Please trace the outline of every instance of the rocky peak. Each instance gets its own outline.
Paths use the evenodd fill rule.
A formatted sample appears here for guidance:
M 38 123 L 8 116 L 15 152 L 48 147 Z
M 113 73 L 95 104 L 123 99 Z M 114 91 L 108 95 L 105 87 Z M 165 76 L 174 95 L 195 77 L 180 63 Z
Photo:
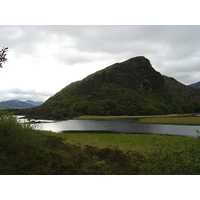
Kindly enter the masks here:
M 112 83 L 128 88 L 136 90 L 144 90 L 151 93 L 152 92 L 162 92 L 168 89 L 165 82 L 162 76 L 159 72 L 155 71 L 153 67 L 151 65 L 150 61 L 143 56 L 139 56 L 130 59 L 121 63 L 117 63 L 108 67 L 105 69 L 100 71 L 95 74 L 96 78 L 101 80 L 101 82 L 108 83 Z

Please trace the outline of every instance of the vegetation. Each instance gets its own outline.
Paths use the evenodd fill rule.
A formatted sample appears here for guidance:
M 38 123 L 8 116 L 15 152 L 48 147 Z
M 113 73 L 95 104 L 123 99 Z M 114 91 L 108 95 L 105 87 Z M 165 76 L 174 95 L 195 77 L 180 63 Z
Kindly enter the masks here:
M 174 113 L 180 114 L 200 112 L 200 91 L 188 87 L 169 77 L 163 76 L 158 72 L 153 69 L 149 61 L 143 57 L 136 57 L 121 63 L 117 63 L 93 74 L 80 81 L 78 81 L 69 85 L 50 98 L 42 105 L 38 107 L 19 111 L 15 111 L 16 113 L 26 115 L 33 118 L 62 119 L 86 115 L 116 116 L 125 115 L 133 116 L 134 115 L 162 115 Z
M 97 135 L 93 134 L 56 134 L 33 130 L 29 124 L 19 124 L 14 117 L 6 113 L 0 112 L 0 173 L 5 175 L 8 174 L 91 174 L 176 174 L 200 174 L 200 138 L 195 138 L 179 137 L 166 135 L 162 136 L 156 135 L 138 135 L 114 134 L 110 135 L 102 134 Z M 84 139 L 80 139 L 77 144 L 75 140 L 86 136 L 89 138 L 80 144 Z M 125 146 L 131 147 L 126 149 Z M 116 144 L 110 142 L 116 142 Z
M 8 50 L 8 47 L 4 48 L 3 47 L 0 51 L 0 68 L 2 68 L 2 64 L 6 62 L 7 60 L 6 55 L 8 54 L 6 54 Z
M 151 134 L 124 134 L 110 133 L 82 132 L 70 132 L 62 134 L 55 133 L 49 132 L 45 132 L 45 134 L 62 138 L 64 143 L 68 143 L 76 145 L 83 147 L 86 145 L 93 146 L 97 147 L 101 149 L 106 148 L 117 149 L 122 151 L 126 153 L 130 151 L 136 151 L 142 153 L 153 150 L 152 149 L 152 144 L 155 138 L 157 138 L 157 135 Z M 192 144 L 197 139 L 195 138 L 189 137 L 169 136 L 175 143 L 179 143 L 181 140 L 187 142 L 188 144 Z M 158 137 L 162 140 L 164 140 L 166 136 L 164 135 L 159 135 Z M 183 148 L 183 146 L 182 145 L 178 145 L 176 150 L 180 149 L 179 150 Z
M 200 117 L 196 117 L 192 116 L 193 117 L 167 117 L 157 118 L 151 117 L 153 118 L 147 118 L 139 119 L 138 122 L 141 123 L 158 124 L 165 124 L 182 125 L 200 125 Z
M 93 91 L 92 95 L 72 95 L 69 90 L 63 97 L 61 97 L 46 101 L 42 106 L 31 109 L 26 110 L 22 110 L 18 113 L 27 115 L 31 117 L 52 119 L 61 119 L 85 115 L 110 116 L 116 116 L 127 115 L 131 116 L 136 115 L 163 115 L 173 113 L 191 113 L 200 112 L 200 103 L 190 101 L 186 102 L 183 98 L 176 97 L 171 95 L 167 93 L 152 94 L 152 93 L 149 94 L 143 91 L 139 92 L 133 91 L 133 90 L 114 85 L 114 84 L 107 83 L 102 85 L 97 88 L 99 90 Z
M 89 115 L 85 115 L 77 117 L 74 117 L 74 119 L 89 120 L 97 120 L 114 119 L 135 119 L 135 120 L 147 118 L 163 118 L 180 117 L 192 117 L 196 114 L 188 113 L 190 114 L 176 114 L 160 115 L 141 115 L 135 116 L 137 115 L 131 116 L 124 115 L 118 116 L 103 116 Z
M 27 103 L 23 101 L 15 100 L 7 100 L 9 101 L 4 101 L 0 102 L 0 109 L 21 109 L 34 107 L 34 105 Z

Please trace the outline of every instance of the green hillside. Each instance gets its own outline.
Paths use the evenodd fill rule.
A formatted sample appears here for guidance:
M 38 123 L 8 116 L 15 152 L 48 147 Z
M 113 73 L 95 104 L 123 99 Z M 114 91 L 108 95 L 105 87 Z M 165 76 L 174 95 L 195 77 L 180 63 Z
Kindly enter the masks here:
M 14 108 L 9 106 L 3 105 L 1 105 L 0 103 L 0 110 L 7 109 L 12 109 Z
M 0 109 L 18 109 L 31 108 L 35 106 L 30 104 L 29 104 L 25 102 L 17 100 L 7 100 L 9 101 L 4 101 L 0 102 Z
M 200 112 L 200 92 L 186 86 L 171 78 L 162 75 L 153 69 L 149 60 L 142 56 L 132 58 L 124 62 L 115 64 L 110 66 L 87 77 L 81 81 L 74 82 L 63 89 L 50 98 L 42 105 L 38 107 L 26 110 L 24 114 L 26 114 L 32 117 L 45 118 L 55 118 L 60 119 L 83 115 L 153 115 L 175 113 L 179 113 Z

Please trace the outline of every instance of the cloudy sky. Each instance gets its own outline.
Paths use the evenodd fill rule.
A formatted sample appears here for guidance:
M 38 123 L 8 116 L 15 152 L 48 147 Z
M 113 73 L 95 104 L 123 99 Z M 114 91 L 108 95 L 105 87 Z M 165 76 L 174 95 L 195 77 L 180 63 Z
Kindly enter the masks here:
M 0 48 L 4 47 L 8 47 L 9 51 L 7 55 L 8 60 L 0 70 L 0 101 L 14 99 L 25 100 L 29 99 L 37 101 L 44 101 L 72 82 L 82 79 L 88 75 L 117 62 L 122 62 L 130 58 L 137 56 L 144 56 L 149 59 L 154 69 L 164 75 L 171 76 L 186 85 L 200 81 L 200 26 L 190 26 L 144 25 L 85 25 L 51 25 L 47 26 L 41 25 L 25 25 L 21 26 L 11 25 L 0 25 Z

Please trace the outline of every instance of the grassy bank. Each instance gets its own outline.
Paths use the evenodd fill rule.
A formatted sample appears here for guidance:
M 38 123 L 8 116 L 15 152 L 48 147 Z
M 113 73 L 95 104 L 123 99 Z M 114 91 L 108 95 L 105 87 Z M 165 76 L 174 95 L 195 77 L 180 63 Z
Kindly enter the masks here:
M 134 116 L 101 116 L 87 115 L 82 115 L 84 116 L 74 117 L 74 119 L 87 120 L 98 120 L 113 119 L 133 119 L 136 117 Z
M 87 120 L 91 119 L 96 120 L 117 119 L 132 119 L 137 120 L 137 123 L 157 124 L 163 124 L 182 125 L 200 125 L 200 117 L 195 117 L 195 114 L 193 113 L 191 114 L 178 114 L 160 115 L 156 115 L 138 116 L 91 116 L 87 115 L 74 118 L 77 119 L 83 119 Z
M 138 134 L 134 135 L 122 134 L 82 134 L 76 133 L 59 134 L 34 130 L 27 124 L 19 124 L 16 119 L 12 116 L 4 113 L 0 113 L 0 174 L 8 175 L 9 174 L 59 174 L 108 174 L 106 175 L 115 174 L 200 174 L 200 138 L 193 138 L 162 135 L 142 135 Z
M 167 115 L 146 115 L 130 116 L 123 115 L 121 116 L 99 116 L 89 115 L 85 115 L 77 117 L 74 117 L 74 119 L 89 120 L 97 120 L 114 119 L 133 119 L 154 118 L 162 118 L 179 117 L 190 117 L 196 115 L 194 114 L 169 114 Z
M 138 123 L 142 123 L 155 124 L 164 124 L 181 125 L 200 125 L 200 117 L 188 116 L 190 117 L 183 116 L 185 117 L 176 116 L 178 117 L 155 117 L 143 118 L 138 120 Z

